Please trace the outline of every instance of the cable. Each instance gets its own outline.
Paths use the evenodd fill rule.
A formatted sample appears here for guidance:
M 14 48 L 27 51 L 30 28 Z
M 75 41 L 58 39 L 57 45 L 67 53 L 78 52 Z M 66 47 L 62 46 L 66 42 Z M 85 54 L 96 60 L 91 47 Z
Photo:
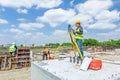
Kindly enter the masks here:
M 61 41 L 59 46 L 55 49 L 54 56 L 56 56 L 56 53 L 60 47 L 62 45 L 68 34 L 68 32 L 66 32 Z

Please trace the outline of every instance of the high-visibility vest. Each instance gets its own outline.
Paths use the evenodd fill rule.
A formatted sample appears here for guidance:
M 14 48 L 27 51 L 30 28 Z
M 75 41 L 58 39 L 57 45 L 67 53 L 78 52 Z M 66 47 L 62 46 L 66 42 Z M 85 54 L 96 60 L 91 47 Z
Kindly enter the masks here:
M 82 40 L 84 35 L 85 34 L 81 34 L 75 33 L 75 39 L 77 39 Z M 76 32 L 80 32 L 80 28 L 79 26 L 76 30 Z
M 9 47 L 9 52 L 15 52 L 15 49 L 16 51 L 15 45 L 13 45 Z
M 45 53 L 49 53 L 49 49 L 47 48 L 45 48 L 44 51 Z

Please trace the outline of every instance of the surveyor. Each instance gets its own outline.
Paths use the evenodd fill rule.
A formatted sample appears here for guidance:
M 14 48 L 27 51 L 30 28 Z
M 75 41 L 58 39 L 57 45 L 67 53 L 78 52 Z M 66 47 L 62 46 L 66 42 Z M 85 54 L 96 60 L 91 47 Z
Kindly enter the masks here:
M 80 23 L 80 20 L 76 20 L 75 25 L 76 26 L 76 30 L 73 30 L 73 34 L 75 35 L 76 44 L 77 43 L 80 49 L 80 51 L 83 57 L 84 55 L 84 54 L 82 46 L 82 42 L 84 34 L 83 33 L 83 29 Z
M 11 43 L 13 44 L 9 47 L 9 52 L 11 56 L 14 55 L 12 56 L 16 56 L 17 51 L 17 47 L 15 43 Z
M 45 56 L 47 61 L 48 58 L 48 54 L 50 57 L 50 52 L 49 48 L 45 47 L 44 46 L 43 55 L 43 60 L 45 60 Z

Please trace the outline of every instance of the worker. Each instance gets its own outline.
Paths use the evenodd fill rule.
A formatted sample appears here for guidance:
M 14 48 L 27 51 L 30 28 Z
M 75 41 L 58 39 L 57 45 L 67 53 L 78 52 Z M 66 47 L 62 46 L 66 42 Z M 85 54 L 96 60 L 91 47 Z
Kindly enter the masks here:
M 80 20 L 76 20 L 75 25 L 77 27 L 76 30 L 73 30 L 73 34 L 75 35 L 76 44 L 77 42 L 79 49 L 80 47 L 80 51 L 82 55 L 83 57 L 84 55 L 82 45 L 83 35 L 84 37 L 83 30 L 83 29 L 80 23 Z
M 11 55 L 12 57 L 12 55 L 15 56 L 16 56 L 17 51 L 17 47 L 15 43 L 11 43 L 13 44 L 9 47 L 9 52 Z
M 44 46 L 43 55 L 43 60 L 44 60 L 46 56 L 46 61 L 48 58 L 48 54 L 50 57 L 50 53 L 49 48 L 45 47 Z

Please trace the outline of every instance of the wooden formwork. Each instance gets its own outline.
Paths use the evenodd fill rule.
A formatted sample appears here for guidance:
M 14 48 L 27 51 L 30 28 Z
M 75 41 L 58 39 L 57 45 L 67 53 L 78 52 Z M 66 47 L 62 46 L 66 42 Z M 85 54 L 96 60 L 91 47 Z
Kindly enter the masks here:
M 30 49 L 26 48 L 21 48 L 23 49 L 18 49 L 16 57 L 18 64 L 18 66 L 25 67 L 31 66 L 30 65 Z
M 26 49 L 22 48 L 24 49 L 19 49 L 18 48 L 17 53 L 15 57 L 10 55 L 7 55 L 3 54 L 5 55 L 0 55 L 0 70 L 9 70 L 15 68 L 13 69 L 17 68 L 28 67 L 30 66 L 30 49 L 28 49 L 24 48 Z
M 10 68 L 11 64 L 11 59 L 9 55 L 0 55 L 0 70 L 9 70 L 11 67 Z

